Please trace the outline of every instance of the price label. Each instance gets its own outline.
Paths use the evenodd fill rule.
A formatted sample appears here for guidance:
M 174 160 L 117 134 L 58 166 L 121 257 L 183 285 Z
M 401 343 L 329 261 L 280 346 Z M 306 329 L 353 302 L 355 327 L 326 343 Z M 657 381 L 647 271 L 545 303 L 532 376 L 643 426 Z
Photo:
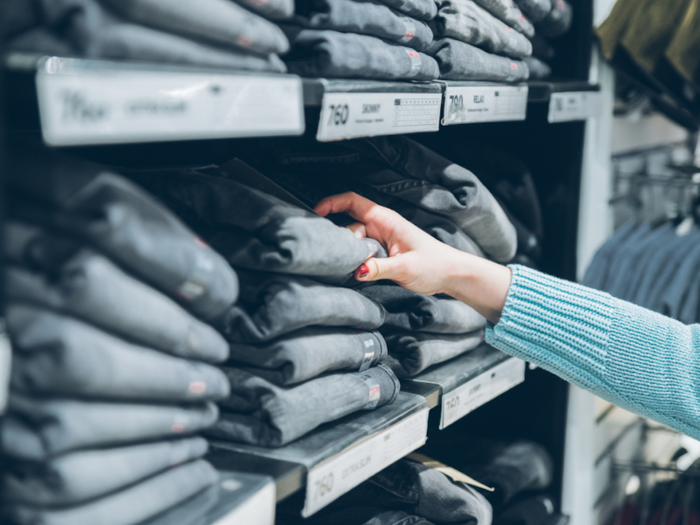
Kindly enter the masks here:
M 426 407 L 389 428 L 379 432 L 318 465 L 310 470 L 307 477 L 306 497 L 302 515 L 308 517 L 372 476 L 423 445 L 427 439 L 428 408 Z
M 452 87 L 448 85 L 445 92 L 443 125 L 483 122 L 510 121 L 525 120 L 526 116 L 528 95 L 528 89 L 527 85 L 519 86 L 484 86 Z
M 548 117 L 548 121 L 552 123 L 570 121 L 582 120 L 599 115 L 602 107 L 602 95 L 598 92 L 568 92 L 564 93 L 553 93 L 550 100 Z
M 466 415 L 524 381 L 525 369 L 525 361 L 515 358 L 510 358 L 506 361 L 499 364 L 450 392 L 443 395 L 440 429 L 445 428 Z
M 240 505 L 223 517 L 211 524 L 214 525 L 238 525 L 242 524 L 251 525 L 274 525 L 275 520 L 276 494 L 274 483 L 270 482 Z M 226 483 L 232 480 L 223 480 L 221 490 L 222 498 L 224 498 L 226 493 Z
M 293 76 L 267 76 L 118 69 L 109 68 L 75 69 L 63 66 L 63 59 L 53 57 L 47 60 L 45 66 L 37 72 L 36 82 L 43 137 L 47 144 L 58 146 L 253 136 L 280 135 L 300 135 L 304 130 L 302 80 Z
M 372 136 L 433 131 L 438 131 L 440 120 L 440 109 L 442 94 L 388 93 L 328 93 L 324 94 L 317 137 L 318 141 L 327 141 Z

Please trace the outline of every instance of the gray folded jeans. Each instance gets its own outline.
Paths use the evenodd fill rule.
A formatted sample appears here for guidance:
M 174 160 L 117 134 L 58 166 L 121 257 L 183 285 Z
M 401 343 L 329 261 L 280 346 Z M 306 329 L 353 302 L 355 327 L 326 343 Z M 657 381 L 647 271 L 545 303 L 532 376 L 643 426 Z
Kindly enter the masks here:
M 447 38 L 453 38 L 482 48 L 488 52 L 502 54 L 510 57 L 521 58 L 532 54 L 532 44 L 524 35 L 510 28 L 472 0 L 442 0 L 439 5 L 438 14 L 432 23 L 436 37 Z
M 222 361 L 228 356 L 228 348 L 225 341 L 214 329 L 191 316 L 184 309 L 156 290 L 129 276 L 105 257 L 87 249 L 82 249 L 66 261 L 59 264 L 55 272 L 42 273 L 31 271 L 23 267 L 11 266 L 6 269 L 6 283 L 7 297 L 14 301 L 32 303 L 45 308 L 72 315 L 142 345 L 154 348 L 178 356 L 215 362 Z
M 509 26 L 517 30 L 527 36 L 531 38 L 535 35 L 535 29 L 531 22 L 527 20 L 521 11 L 517 6 L 513 0 L 476 0 L 474 1 L 494 16 Z
M 294 23 L 310 29 L 325 29 L 374 36 L 422 51 L 428 46 L 433 39 L 433 33 L 426 23 L 398 13 L 379 0 L 312 0 L 300 3 L 297 7 Z
M 280 20 L 290 18 L 294 13 L 294 0 L 234 0 L 239 4 L 271 20 Z
M 363 78 L 381 80 L 433 80 L 439 78 L 439 68 L 433 58 L 411 48 L 388 42 L 372 36 L 325 30 L 306 29 L 296 26 L 282 26 L 290 40 L 293 49 L 283 58 L 290 72 L 306 77 L 349 78 Z
M 221 402 L 222 410 L 220 420 L 205 433 L 210 437 L 232 440 L 261 446 L 274 447 L 283 445 L 298 438 L 323 424 L 360 410 L 371 410 L 393 401 L 399 393 L 400 385 L 392 370 L 382 364 L 362 372 L 334 374 L 320 377 L 290 388 L 279 387 L 261 378 L 242 370 L 230 369 L 226 371 L 232 386 L 231 398 Z
M 242 293 L 240 301 L 233 306 L 222 321 L 220 328 L 225 337 L 232 343 L 257 343 L 271 340 L 309 326 L 348 327 L 360 330 L 376 330 L 385 322 L 386 310 L 377 303 L 352 289 L 331 286 L 318 283 L 309 279 L 271 274 L 255 274 L 246 272 L 241 274 Z
M 427 51 L 438 62 L 440 69 L 440 78 L 447 80 L 474 80 L 508 82 L 517 82 L 527 80 L 529 76 L 529 70 L 526 62 L 511 59 L 486 52 L 472 45 L 450 38 L 444 38 L 433 42 Z
M 197 460 L 190 463 L 171 469 L 124 490 L 80 506 L 58 509 L 12 505 L 4 510 L 13 522 L 21 525 L 133 525 L 162 512 L 214 484 L 218 481 L 218 473 L 207 461 Z
M 215 422 L 218 416 L 217 406 L 212 403 L 178 406 L 114 403 L 32 398 L 13 393 L 10 399 L 9 412 L 0 430 L 1 449 L 9 456 L 23 459 L 41 461 L 58 454 L 89 447 L 114 446 L 157 438 L 168 438 L 201 430 Z
M 435 17 L 437 10 L 434 0 L 382 0 L 383 3 L 400 12 L 419 20 L 431 20 Z
M 188 402 L 200 400 L 214 400 L 225 398 L 229 393 L 228 381 L 220 370 L 210 365 L 167 355 L 161 352 L 129 343 L 75 319 L 25 304 L 10 304 L 6 310 L 6 321 L 15 352 L 12 370 L 12 385 L 14 389 L 30 394 L 59 395 L 91 399 L 103 399 L 164 402 Z
M 231 344 L 230 364 L 248 371 L 278 385 L 285 386 L 299 383 L 331 371 L 362 371 L 382 361 L 387 356 L 387 346 L 380 332 L 368 332 L 339 328 L 306 328 L 265 344 L 254 345 L 237 343 Z
M 204 456 L 208 448 L 206 440 L 200 437 L 171 441 L 151 443 L 109 449 L 80 451 L 59 456 L 44 463 L 14 463 L 3 477 L 3 501 L 14 502 L 40 506 L 57 506 L 72 505 L 110 493 L 175 466 Z
M 545 18 L 552 8 L 551 0 L 515 0 L 525 16 L 531 21 L 536 23 Z

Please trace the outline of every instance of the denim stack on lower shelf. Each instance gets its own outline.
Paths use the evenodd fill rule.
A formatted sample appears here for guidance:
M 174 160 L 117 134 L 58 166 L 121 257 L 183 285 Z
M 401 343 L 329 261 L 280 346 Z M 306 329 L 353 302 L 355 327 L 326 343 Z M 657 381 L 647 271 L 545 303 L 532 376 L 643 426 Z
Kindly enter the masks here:
M 242 0 L 238 4 L 229 0 L 183 0 L 175 2 L 164 0 L 42 0 L 35 2 L 12 0 L 5 7 L 12 19 L 22 21 L 13 28 L 9 48 L 17 50 L 72 57 L 190 65 L 211 68 L 237 69 L 259 71 L 284 72 L 287 68 L 277 55 L 289 51 L 289 42 L 279 27 L 272 20 L 288 19 L 293 13 L 293 0 L 270 0 L 261 2 Z
M 282 27 L 291 41 L 291 51 L 284 58 L 291 72 L 310 77 L 383 79 L 388 80 L 433 80 L 439 77 L 438 66 L 434 59 L 424 54 L 433 39 L 433 34 L 427 22 L 435 16 L 436 10 L 433 0 L 423 0 L 412 2 L 372 0 L 299 0 L 296 5 L 296 14 L 291 23 Z
M 217 421 L 218 409 L 213 402 L 229 395 L 228 377 L 213 364 L 228 359 L 228 344 L 210 324 L 236 301 L 238 279 L 226 261 L 146 193 L 122 177 L 88 167 L 26 158 L 10 167 L 10 218 L 5 229 L 7 307 L 5 316 L 14 351 L 9 411 L 0 431 L 2 450 L 9 460 L 2 481 L 3 523 L 62 525 L 118 525 L 136 523 L 156 515 L 216 484 L 219 475 L 203 458 L 208 442 L 194 435 Z
M 264 446 L 281 446 L 302 436 L 320 425 L 360 410 L 370 410 L 394 400 L 400 391 L 398 381 L 391 369 L 379 363 L 386 354 L 386 344 L 377 329 L 385 322 L 386 312 L 383 307 L 344 284 L 352 281 L 352 272 L 369 257 L 382 250 L 376 242 L 357 238 L 351 232 L 301 207 L 235 181 L 236 172 L 226 174 L 200 171 L 143 174 L 138 180 L 156 194 L 228 259 L 239 271 L 241 286 L 240 301 L 221 316 L 216 324 L 231 346 L 231 359 L 222 367 L 231 384 L 231 394 L 219 403 L 222 411 L 219 421 L 206 432 L 209 437 Z

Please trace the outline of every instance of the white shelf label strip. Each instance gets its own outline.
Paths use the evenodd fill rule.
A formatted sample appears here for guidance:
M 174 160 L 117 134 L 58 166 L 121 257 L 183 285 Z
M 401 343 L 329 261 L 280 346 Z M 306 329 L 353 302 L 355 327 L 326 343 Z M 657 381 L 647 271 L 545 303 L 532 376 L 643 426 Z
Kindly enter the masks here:
M 442 395 L 442 406 L 440 426 L 441 430 L 524 381 L 525 371 L 525 362 L 517 358 L 510 358 L 450 392 Z
M 527 108 L 528 86 L 486 86 L 452 87 L 448 86 L 445 92 L 443 125 L 483 122 L 512 121 L 525 120 Z
M 302 515 L 308 517 L 372 476 L 398 460 L 404 457 L 424 444 L 427 438 L 428 408 L 426 407 L 389 428 L 350 448 L 311 469 L 308 473 L 305 504 Z
M 567 92 L 563 93 L 553 93 L 550 100 L 548 117 L 548 121 L 552 123 L 569 121 L 584 120 L 590 117 L 594 117 L 600 114 L 602 106 L 602 95 L 598 92 Z
M 318 141 L 325 141 L 383 135 L 400 134 L 414 132 L 439 131 L 442 94 L 388 93 L 324 93 L 317 137 Z
M 240 137 L 244 136 L 297 135 L 304 132 L 303 96 L 301 79 L 291 76 L 267 76 L 107 70 L 96 72 L 50 73 L 43 69 L 37 73 L 36 81 L 43 136 L 47 144 L 58 146 L 121 143 L 145 141 Z
M 276 497 L 275 484 L 271 482 L 264 487 L 242 504 L 232 511 L 211 525 L 238 525 L 242 524 L 251 525 L 274 525 L 276 504 Z

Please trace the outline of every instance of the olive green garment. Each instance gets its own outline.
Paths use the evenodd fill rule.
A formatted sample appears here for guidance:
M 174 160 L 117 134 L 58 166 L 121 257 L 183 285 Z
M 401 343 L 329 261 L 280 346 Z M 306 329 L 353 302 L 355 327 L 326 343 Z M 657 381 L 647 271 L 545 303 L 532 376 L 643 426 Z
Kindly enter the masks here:
M 639 3 L 639 0 L 617 0 L 610 14 L 603 24 L 596 29 L 596 33 L 600 41 L 601 46 L 601 50 L 606 59 L 612 60 L 618 43 L 623 37 L 629 22 Z
M 686 11 L 682 22 L 669 46 L 666 51 L 666 56 L 676 69 L 687 79 L 700 84 L 700 0 L 691 0 Z
M 651 73 L 655 70 L 659 59 L 663 56 L 664 52 L 673 38 L 682 21 L 690 0 L 638 0 L 638 6 L 633 15 L 626 30 L 621 42 L 635 62 Z

